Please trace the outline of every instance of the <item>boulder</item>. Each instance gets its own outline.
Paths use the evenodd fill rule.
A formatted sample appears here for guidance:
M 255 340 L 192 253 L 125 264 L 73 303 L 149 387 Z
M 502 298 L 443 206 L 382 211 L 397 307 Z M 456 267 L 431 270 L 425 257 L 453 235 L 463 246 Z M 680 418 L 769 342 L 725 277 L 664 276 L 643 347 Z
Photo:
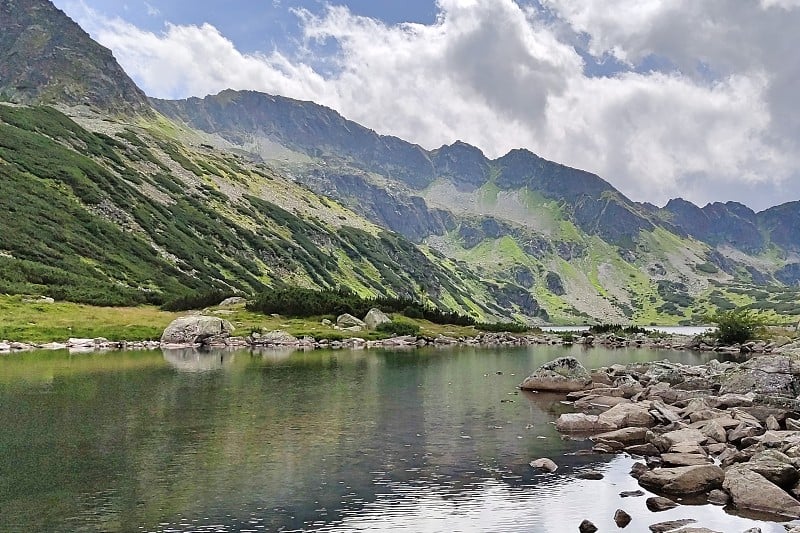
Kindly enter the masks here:
M 230 322 L 218 317 L 198 315 L 177 318 L 167 326 L 161 337 L 161 342 L 169 344 L 186 344 L 209 343 L 229 337 L 234 330 Z
M 278 345 L 292 345 L 300 343 L 297 338 L 282 330 L 273 330 L 262 335 L 259 339 L 259 343 Z
M 798 472 L 793 463 L 791 458 L 777 450 L 773 449 L 769 449 L 762 452 L 755 454 L 747 464 L 749 469 L 761 475 L 771 482 L 787 490 L 792 488 L 800 479 Z
M 369 330 L 374 330 L 382 324 L 392 322 L 391 318 L 384 313 L 379 309 L 373 308 L 368 311 L 363 321 Z
M 628 526 L 632 520 L 632 517 L 625 511 L 621 509 L 617 509 L 614 515 L 614 520 L 618 528 L 624 528 Z
M 647 428 L 631 427 L 595 435 L 591 440 L 615 441 L 620 443 L 625 446 L 644 444 L 647 432 Z
M 800 517 L 800 503 L 782 489 L 758 473 L 750 469 L 747 464 L 736 464 L 729 467 L 725 473 L 723 487 L 731 496 L 734 506 L 739 509 L 768 513 L 783 516 L 794 519 Z
M 583 520 L 579 526 L 579 533 L 594 533 L 598 531 L 598 529 L 591 521 L 587 520 Z
M 682 533 L 689 531 L 684 527 L 697 522 L 693 519 L 682 519 L 680 520 L 676 520 L 658 523 L 650 525 L 649 528 L 652 533 L 665 533 L 678 530 Z
M 366 323 L 352 315 L 346 313 L 337 317 L 336 324 L 339 327 L 343 329 L 351 328 L 356 326 L 362 328 L 366 327 Z
M 646 472 L 639 477 L 638 482 L 645 488 L 670 494 L 685 495 L 705 492 L 720 487 L 725 477 L 723 470 L 717 465 L 703 465 L 668 468 L 659 468 Z
M 524 390 L 567 392 L 582 390 L 590 386 L 592 382 L 591 375 L 583 365 L 573 357 L 562 357 L 542 365 L 529 376 L 520 384 L 520 388 Z
M 599 415 L 600 420 L 616 429 L 631 427 L 650 427 L 655 424 L 655 420 L 649 412 L 650 405 L 649 402 L 639 402 L 635 403 L 618 404 Z
M 709 464 L 713 462 L 710 458 L 704 455 L 693 453 L 665 453 L 661 455 L 661 459 L 664 465 L 669 466 L 685 466 Z
M 768 354 L 755 357 L 722 375 L 720 393 L 746 394 L 751 392 L 760 395 L 788 397 L 794 399 L 797 395 L 796 391 L 800 390 L 800 359 L 789 355 L 775 354 Z
M 593 433 L 611 431 L 609 430 L 617 429 L 606 422 L 600 422 L 599 416 L 580 413 L 565 413 L 560 415 L 556 422 L 556 427 L 558 431 L 570 433 Z
M 683 443 L 690 443 L 698 445 L 702 444 L 707 441 L 708 437 L 698 430 L 693 428 L 686 428 L 669 432 L 659 435 L 651 435 L 650 441 L 663 452 L 668 451 L 676 445 Z
M 664 511 L 675 508 L 679 505 L 672 500 L 664 497 L 656 497 L 648 497 L 645 503 L 647 508 L 652 512 L 659 512 Z

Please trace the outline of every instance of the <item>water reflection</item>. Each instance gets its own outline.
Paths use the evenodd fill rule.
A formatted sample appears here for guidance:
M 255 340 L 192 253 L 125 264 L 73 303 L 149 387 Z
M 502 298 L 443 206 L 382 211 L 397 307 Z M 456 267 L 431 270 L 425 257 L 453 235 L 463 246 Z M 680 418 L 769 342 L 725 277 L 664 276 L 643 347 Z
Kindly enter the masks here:
M 605 525 L 621 505 L 639 520 L 649 519 L 640 502 L 622 502 L 617 493 L 635 485 L 623 460 L 578 454 L 588 443 L 561 439 L 551 421 L 566 408 L 552 395 L 520 393 L 515 387 L 536 365 L 569 352 L 578 355 L 590 366 L 671 357 L 682 362 L 700 362 L 705 355 L 637 350 L 604 351 L 546 347 L 497 351 L 474 350 L 352 351 L 165 352 L 71 357 L 65 353 L 2 358 L 0 366 L 0 531 L 125 531 L 364 530 L 449 531 L 458 530 L 539 531 L 575 530 L 583 517 Z M 729 517 L 718 509 L 703 507 L 691 512 L 725 521 L 727 531 L 745 530 L 752 523 Z M 560 466 L 555 475 L 542 475 L 527 466 L 530 459 L 552 457 Z M 606 471 L 606 480 L 593 482 L 574 480 L 572 473 L 589 469 Z

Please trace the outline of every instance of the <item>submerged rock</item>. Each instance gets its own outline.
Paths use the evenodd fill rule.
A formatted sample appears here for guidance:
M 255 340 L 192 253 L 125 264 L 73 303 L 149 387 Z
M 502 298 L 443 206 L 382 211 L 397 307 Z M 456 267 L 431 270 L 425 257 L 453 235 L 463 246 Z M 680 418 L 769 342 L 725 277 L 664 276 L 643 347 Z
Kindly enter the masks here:
M 576 359 L 572 357 L 562 357 L 542 365 L 520 384 L 520 388 L 524 390 L 564 392 L 569 392 L 582 390 L 591 385 L 592 381 L 591 375 L 585 367 Z

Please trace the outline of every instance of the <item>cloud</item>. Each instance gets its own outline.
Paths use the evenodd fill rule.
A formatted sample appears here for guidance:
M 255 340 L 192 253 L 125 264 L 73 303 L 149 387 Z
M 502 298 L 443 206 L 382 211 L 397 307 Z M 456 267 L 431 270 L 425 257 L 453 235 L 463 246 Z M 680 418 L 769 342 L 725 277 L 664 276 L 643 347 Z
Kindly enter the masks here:
M 144 2 L 144 3 L 148 16 L 154 16 L 152 17 L 158 16 L 161 14 L 159 9 L 147 2 Z
M 708 1 L 624 0 L 601 4 L 576 0 L 544 0 L 548 15 L 510 0 L 438 0 L 439 15 L 435 23 L 390 25 L 354 14 L 344 7 L 329 6 L 321 12 L 295 11 L 304 34 L 300 50 L 272 50 L 257 54 L 244 54 L 212 25 L 188 26 L 168 24 L 161 33 L 146 32 L 120 19 L 108 20 L 80 4 L 73 4 L 72 15 L 100 42 L 112 49 L 123 66 L 149 95 L 171 98 L 201 96 L 227 88 L 259 90 L 322 103 L 369 127 L 433 148 L 460 138 L 496 157 L 515 147 L 525 147 L 549 159 L 595 172 L 636 200 L 664 203 L 669 197 L 682 196 L 697 202 L 733 199 L 760 208 L 789 199 L 799 184 L 800 113 L 795 110 L 796 88 L 800 82 L 800 56 L 793 28 L 800 27 L 800 11 L 795 0 Z M 574 44 L 583 38 L 587 52 L 597 58 L 612 56 L 627 66 L 627 71 L 592 78 Z M 645 67 L 651 57 L 663 58 L 669 69 L 652 71 Z

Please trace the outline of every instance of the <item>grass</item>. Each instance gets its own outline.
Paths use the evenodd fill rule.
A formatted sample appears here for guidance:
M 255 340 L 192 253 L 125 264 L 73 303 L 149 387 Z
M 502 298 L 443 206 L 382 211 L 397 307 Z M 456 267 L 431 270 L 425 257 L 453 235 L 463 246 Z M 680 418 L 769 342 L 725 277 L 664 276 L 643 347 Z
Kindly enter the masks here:
M 0 340 L 41 343 L 66 341 L 69 337 L 86 338 L 103 337 L 113 341 L 157 340 L 171 321 L 190 312 L 165 312 L 153 306 L 125 307 L 98 307 L 66 302 L 46 303 L 28 303 L 23 296 L 0 295 Z M 386 338 L 386 334 L 365 331 L 360 333 L 342 332 L 322 324 L 323 317 L 294 318 L 267 316 L 247 311 L 241 306 L 223 310 L 223 314 L 217 314 L 218 308 L 210 308 L 207 312 L 231 322 L 236 327 L 234 334 L 238 336 L 246 336 L 252 331 L 284 330 L 298 337 L 305 335 L 321 338 L 340 336 L 344 338 L 354 336 L 372 339 Z M 435 324 L 425 320 L 415 320 L 403 317 L 402 321 L 419 325 L 421 335 L 474 336 L 480 332 L 473 327 Z

